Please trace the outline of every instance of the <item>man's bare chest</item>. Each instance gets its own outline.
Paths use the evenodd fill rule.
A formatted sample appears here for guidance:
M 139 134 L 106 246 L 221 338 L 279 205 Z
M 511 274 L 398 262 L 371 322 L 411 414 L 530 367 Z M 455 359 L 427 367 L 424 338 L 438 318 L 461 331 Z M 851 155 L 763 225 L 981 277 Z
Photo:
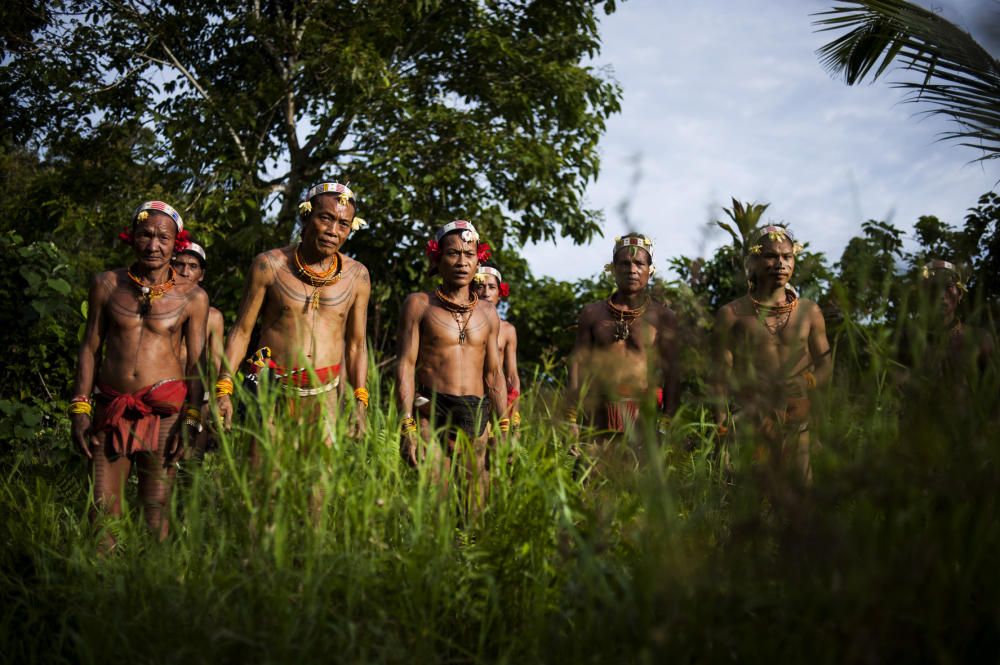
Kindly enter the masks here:
M 630 321 L 607 317 L 594 322 L 592 329 L 592 334 L 597 346 L 603 348 L 612 348 L 617 347 L 624 350 L 641 351 L 656 345 L 658 334 L 657 326 L 648 319 L 637 319 Z
M 281 271 L 266 292 L 265 307 L 274 315 L 285 318 L 296 319 L 305 316 L 331 319 L 343 319 L 353 301 L 353 292 L 349 280 L 339 279 L 332 283 L 322 286 L 315 286 L 295 277 L 286 271 Z
M 434 345 L 440 346 L 453 344 L 475 346 L 483 346 L 487 341 L 489 333 L 489 323 L 485 314 L 477 309 L 466 312 L 453 311 L 440 307 L 431 306 L 427 309 L 421 319 L 421 335 L 422 339 Z
M 169 335 L 179 331 L 187 317 L 186 307 L 189 299 L 184 295 L 174 292 L 169 292 L 163 296 L 150 299 L 147 305 L 136 289 L 130 288 L 117 288 L 110 296 L 105 309 L 107 320 L 112 329 L 124 333 L 142 330 L 147 330 L 156 334 Z

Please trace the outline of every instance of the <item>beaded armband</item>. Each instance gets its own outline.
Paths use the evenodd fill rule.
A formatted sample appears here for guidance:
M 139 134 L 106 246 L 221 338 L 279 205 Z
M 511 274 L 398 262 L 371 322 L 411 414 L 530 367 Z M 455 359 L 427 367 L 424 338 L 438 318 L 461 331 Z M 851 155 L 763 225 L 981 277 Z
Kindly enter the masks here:
M 232 379 L 226 375 L 218 379 L 215 384 L 215 394 L 216 398 L 232 395 L 234 391 L 234 383 Z
M 359 387 L 354 390 L 354 397 L 366 407 L 368 407 L 369 403 L 369 391 L 363 387 Z
M 510 418 L 504 418 L 499 419 L 498 423 L 498 427 L 500 431 L 504 433 L 509 432 L 511 424 Z
M 84 395 L 78 395 L 71 399 L 68 409 L 68 414 L 71 415 L 84 414 L 89 416 L 92 415 L 93 409 L 92 403 L 89 397 Z
M 412 433 L 417 431 L 417 425 L 415 419 L 411 417 L 406 417 L 401 420 L 401 430 L 403 434 L 407 434 Z

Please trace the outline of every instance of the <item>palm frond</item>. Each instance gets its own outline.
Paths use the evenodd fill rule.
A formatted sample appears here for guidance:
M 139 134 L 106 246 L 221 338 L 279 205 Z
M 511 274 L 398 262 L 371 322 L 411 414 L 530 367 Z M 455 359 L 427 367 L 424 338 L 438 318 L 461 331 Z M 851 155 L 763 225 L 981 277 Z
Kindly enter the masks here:
M 848 30 L 817 50 L 821 63 L 830 73 L 842 75 L 849 86 L 867 79 L 876 80 L 894 63 L 921 76 L 919 81 L 896 81 L 892 85 L 910 91 L 906 101 L 927 103 L 932 107 L 924 113 L 947 116 L 958 125 L 957 129 L 945 133 L 941 138 L 979 149 L 983 154 L 979 160 L 1000 158 L 1000 62 L 990 54 L 965 31 L 934 13 L 904 0 L 844 0 L 829 10 L 818 13 L 814 24 L 819 32 Z

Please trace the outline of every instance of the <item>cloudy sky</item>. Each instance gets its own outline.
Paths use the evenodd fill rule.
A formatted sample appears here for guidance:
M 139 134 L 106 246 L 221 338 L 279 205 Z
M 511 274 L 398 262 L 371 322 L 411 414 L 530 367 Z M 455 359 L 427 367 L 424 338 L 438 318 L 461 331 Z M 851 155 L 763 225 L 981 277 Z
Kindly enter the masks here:
M 664 256 L 707 254 L 727 240 L 722 231 L 709 232 L 708 220 L 722 218 L 731 198 L 771 203 L 764 219 L 786 222 L 816 249 L 835 259 L 866 218 L 887 219 L 908 231 L 921 214 L 933 214 L 950 223 L 961 223 L 966 210 L 1000 181 L 1000 164 L 969 163 L 980 153 L 936 139 L 948 126 L 944 120 L 917 115 L 923 106 L 901 103 L 904 93 L 882 82 L 851 87 L 831 78 L 819 63 L 815 50 L 831 37 L 813 32 L 810 14 L 829 8 L 834 0 L 628 0 L 602 22 L 603 49 L 595 64 L 607 68 L 623 88 L 622 112 L 610 120 L 602 146 L 602 174 L 588 189 L 588 206 L 606 211 L 605 240 L 583 247 L 547 243 L 524 249 L 534 273 L 569 280 L 593 274 L 608 260 L 611 238 L 626 231 L 619 204 L 628 199 L 627 217 L 635 229 L 651 235 L 657 242 L 657 263 L 665 268 Z M 965 25 L 985 0 L 939 0 L 933 4 L 949 19 Z

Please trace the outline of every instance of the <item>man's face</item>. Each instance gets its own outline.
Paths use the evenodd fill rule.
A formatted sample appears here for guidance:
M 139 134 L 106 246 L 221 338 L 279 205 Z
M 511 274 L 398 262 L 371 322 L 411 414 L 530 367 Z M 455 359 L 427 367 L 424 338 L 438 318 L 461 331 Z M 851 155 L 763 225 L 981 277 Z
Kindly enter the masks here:
M 761 242 L 761 252 L 752 259 L 751 268 L 758 284 L 770 284 L 776 287 L 782 287 L 788 284 L 795 267 L 795 256 L 792 241 L 786 238 L 775 241 L 766 236 Z
M 440 243 L 441 256 L 437 265 L 438 270 L 445 284 L 452 287 L 460 287 L 470 285 L 478 267 L 477 248 L 477 240 L 463 241 L 460 232 L 453 232 L 443 237 Z
M 499 284 L 497 278 L 492 275 L 483 275 L 482 281 L 477 281 L 474 286 L 478 297 L 491 303 L 495 306 L 499 305 L 500 297 Z
M 622 294 L 639 293 L 647 287 L 650 276 L 651 262 L 649 253 L 644 249 L 633 246 L 619 248 L 615 255 L 613 264 L 614 278 L 618 289 Z
M 964 294 L 958 285 L 958 280 L 948 271 L 941 270 L 933 273 L 928 281 L 933 295 L 934 302 L 939 304 L 939 310 L 945 321 L 951 320 L 955 315 Z
M 157 269 L 165 266 L 170 262 L 173 252 L 177 231 L 176 223 L 170 216 L 158 211 L 150 211 L 145 221 L 136 222 L 133 228 L 133 249 L 141 265 L 150 270 Z
M 176 275 L 185 282 L 192 284 L 196 284 L 200 283 L 204 276 L 204 270 L 198 257 L 188 252 L 175 256 L 172 262 Z
M 313 199 L 312 210 L 308 217 L 303 220 L 303 230 L 302 234 L 303 244 L 326 257 L 332 256 L 337 252 L 341 250 L 351 231 L 351 225 L 355 215 L 354 205 L 350 203 L 344 205 L 340 203 L 337 196 L 330 194 L 322 194 Z

